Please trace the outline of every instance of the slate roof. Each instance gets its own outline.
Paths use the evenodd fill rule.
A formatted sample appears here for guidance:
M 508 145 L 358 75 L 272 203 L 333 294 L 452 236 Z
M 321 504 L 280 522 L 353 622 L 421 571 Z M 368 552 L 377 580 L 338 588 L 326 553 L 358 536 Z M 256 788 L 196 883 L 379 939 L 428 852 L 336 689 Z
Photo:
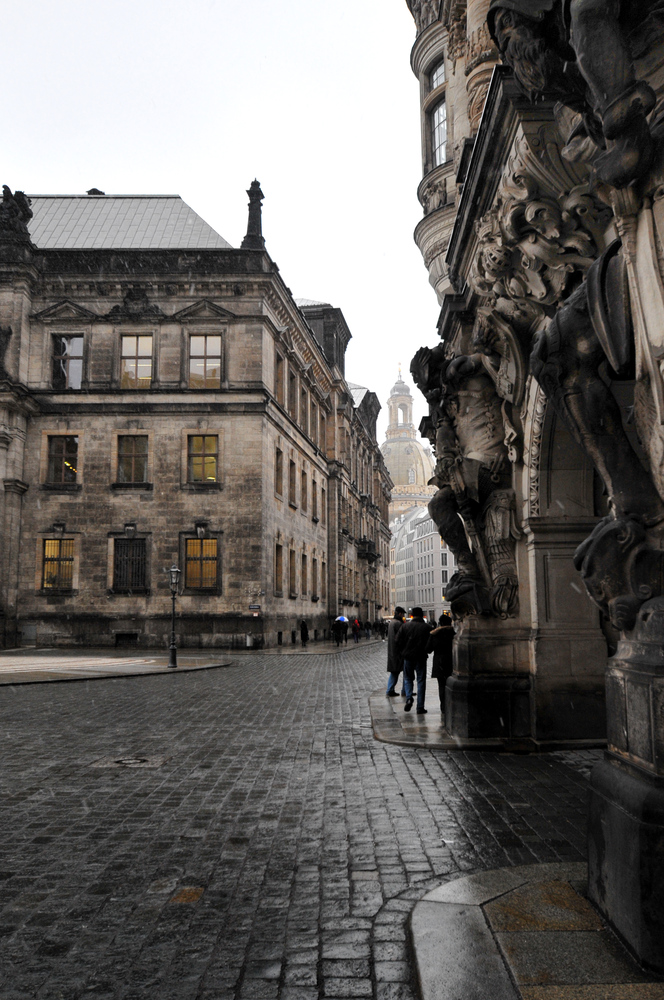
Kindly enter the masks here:
M 348 387 L 350 390 L 353 397 L 355 407 L 357 408 L 366 394 L 369 390 L 365 387 L 348 382 L 347 383 Z
M 295 302 L 298 308 L 302 308 L 324 306 L 330 306 L 330 303 L 307 299 L 305 298 L 296 298 Z
M 28 225 L 33 244 L 42 249 L 184 249 L 231 249 L 230 244 L 217 233 L 177 195 L 30 195 L 33 217 Z

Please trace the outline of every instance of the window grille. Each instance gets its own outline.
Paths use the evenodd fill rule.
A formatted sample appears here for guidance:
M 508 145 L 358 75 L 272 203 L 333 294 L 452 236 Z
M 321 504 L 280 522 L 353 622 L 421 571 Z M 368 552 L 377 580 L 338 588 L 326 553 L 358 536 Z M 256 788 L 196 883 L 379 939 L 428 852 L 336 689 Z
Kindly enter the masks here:
M 46 590 L 71 590 L 73 583 L 74 555 L 74 539 L 45 539 L 43 550 L 43 566 L 42 587 Z
M 147 588 L 146 539 L 125 539 L 117 538 L 114 545 L 114 565 L 113 590 L 143 590 Z
M 197 539 L 186 539 L 185 568 L 185 587 L 189 589 L 208 590 L 214 590 L 217 586 L 218 554 L 218 542 L 217 538 L 209 539 Z

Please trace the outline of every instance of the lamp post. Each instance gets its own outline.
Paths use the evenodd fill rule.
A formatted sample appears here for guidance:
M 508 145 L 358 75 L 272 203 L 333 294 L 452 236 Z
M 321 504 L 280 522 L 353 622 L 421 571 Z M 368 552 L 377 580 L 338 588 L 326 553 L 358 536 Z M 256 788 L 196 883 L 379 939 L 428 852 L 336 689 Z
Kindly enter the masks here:
M 170 581 L 170 587 L 172 599 L 172 611 L 171 632 L 168 667 L 171 668 L 177 668 L 177 650 L 175 636 L 175 604 L 178 587 L 179 578 L 181 571 L 174 563 L 169 571 Z

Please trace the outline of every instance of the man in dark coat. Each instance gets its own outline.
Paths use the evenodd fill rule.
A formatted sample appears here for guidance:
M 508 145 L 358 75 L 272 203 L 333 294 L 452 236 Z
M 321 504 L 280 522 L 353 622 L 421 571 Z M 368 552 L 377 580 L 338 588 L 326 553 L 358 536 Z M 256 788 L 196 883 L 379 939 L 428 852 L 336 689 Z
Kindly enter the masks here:
M 406 702 L 403 710 L 409 713 L 413 704 L 413 680 L 417 675 L 417 714 L 426 714 L 425 706 L 427 651 L 432 626 L 424 621 L 423 608 L 417 607 L 412 609 L 412 619 L 402 626 L 396 640 L 396 649 L 403 657 L 404 691 L 406 695 Z
M 394 611 L 394 617 L 388 626 L 387 637 L 388 645 L 387 654 L 387 670 L 389 674 L 386 695 L 389 697 L 397 696 L 396 685 L 403 666 L 403 658 L 396 651 L 396 639 L 400 629 L 401 629 L 405 612 L 404 608 L 397 606 Z
M 440 706 L 444 718 L 445 711 L 445 690 L 447 678 L 453 673 L 453 643 L 455 634 L 451 616 L 444 612 L 439 618 L 438 627 L 433 629 L 430 635 L 428 650 L 433 653 L 433 660 L 431 677 L 438 682 Z

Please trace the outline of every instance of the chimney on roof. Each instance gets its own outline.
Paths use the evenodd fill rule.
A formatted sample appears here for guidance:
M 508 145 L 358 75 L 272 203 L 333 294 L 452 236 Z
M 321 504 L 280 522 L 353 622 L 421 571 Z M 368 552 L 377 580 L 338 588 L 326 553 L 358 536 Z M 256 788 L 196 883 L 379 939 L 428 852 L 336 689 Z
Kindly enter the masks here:
M 249 208 L 247 232 L 241 244 L 241 249 L 265 250 L 265 241 L 262 235 L 262 203 L 264 196 L 261 190 L 259 182 L 255 178 L 247 192 L 249 199 Z
M 88 196 L 104 196 L 105 192 L 97 188 L 93 187 L 86 192 Z

